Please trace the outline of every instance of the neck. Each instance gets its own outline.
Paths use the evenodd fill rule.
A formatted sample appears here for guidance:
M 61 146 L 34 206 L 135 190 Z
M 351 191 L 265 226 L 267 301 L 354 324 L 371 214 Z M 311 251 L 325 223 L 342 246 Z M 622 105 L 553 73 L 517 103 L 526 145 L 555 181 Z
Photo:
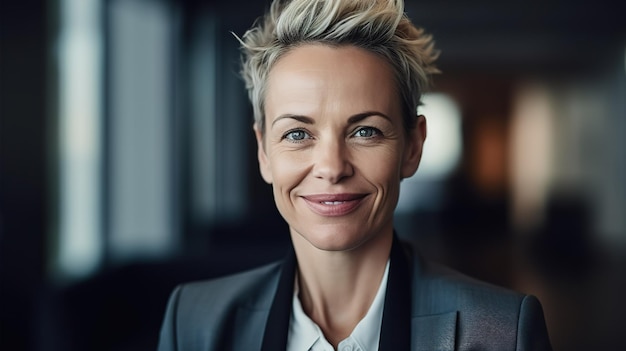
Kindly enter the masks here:
M 353 330 L 369 309 L 381 283 L 389 256 L 393 239 L 392 229 L 388 234 L 376 236 L 357 248 L 346 251 L 329 251 L 317 249 L 299 234 L 292 232 L 292 238 L 298 262 L 298 272 L 300 293 L 299 297 L 304 311 L 322 330 L 328 341 L 335 347 L 342 340 L 349 336 Z

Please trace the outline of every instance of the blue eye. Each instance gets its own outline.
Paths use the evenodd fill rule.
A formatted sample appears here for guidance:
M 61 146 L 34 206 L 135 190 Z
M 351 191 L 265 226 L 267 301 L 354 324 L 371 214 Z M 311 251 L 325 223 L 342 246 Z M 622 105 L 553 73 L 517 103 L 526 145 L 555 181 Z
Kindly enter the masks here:
M 380 132 L 378 129 L 371 127 L 362 127 L 357 130 L 354 134 L 354 136 L 364 138 L 370 138 L 376 136 L 380 134 Z
M 287 132 L 284 136 L 283 138 L 292 141 L 301 141 L 310 137 L 308 133 L 302 130 L 292 130 L 294 131 Z

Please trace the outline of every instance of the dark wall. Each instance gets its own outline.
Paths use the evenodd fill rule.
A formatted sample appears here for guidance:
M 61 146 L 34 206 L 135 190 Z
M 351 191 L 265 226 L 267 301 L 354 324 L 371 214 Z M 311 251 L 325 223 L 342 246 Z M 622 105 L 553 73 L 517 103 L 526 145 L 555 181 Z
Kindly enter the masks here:
M 0 349 L 7 350 L 29 349 L 34 339 L 31 320 L 36 308 L 36 297 L 44 283 L 44 249 L 49 223 L 48 207 L 49 141 L 48 136 L 55 126 L 48 117 L 47 80 L 49 56 L 49 1 L 36 0 L 27 2 L 15 1 L 2 1 L 0 11 L 1 39 L 0 48 L 0 232 Z

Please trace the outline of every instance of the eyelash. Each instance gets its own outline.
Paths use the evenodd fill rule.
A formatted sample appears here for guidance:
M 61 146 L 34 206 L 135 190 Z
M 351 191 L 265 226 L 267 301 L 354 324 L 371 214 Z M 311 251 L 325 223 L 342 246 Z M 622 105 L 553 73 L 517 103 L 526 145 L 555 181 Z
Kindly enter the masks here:
M 305 130 L 301 129 L 294 129 L 287 131 L 282 137 L 282 139 L 286 139 L 291 142 L 299 143 L 302 142 L 307 139 L 311 136 L 309 132 Z M 302 138 L 304 139 L 294 139 L 289 137 L 289 136 L 294 133 L 302 133 L 306 135 Z
M 352 134 L 352 136 L 357 136 L 356 134 L 362 131 L 370 131 L 374 134 L 372 135 L 362 137 L 367 139 L 377 137 L 382 135 L 382 132 L 378 129 L 374 127 L 368 126 L 366 127 L 360 127 L 355 130 Z
M 311 139 L 311 134 L 307 131 L 303 129 L 293 129 L 286 132 L 282 137 L 282 138 L 294 143 L 299 143 L 303 142 L 307 139 Z M 360 138 L 369 139 L 374 138 L 380 136 L 382 136 L 382 132 L 377 128 L 368 126 L 366 127 L 359 127 L 351 133 L 351 136 L 358 137 L 357 134 L 362 131 L 371 131 L 373 135 L 365 136 Z M 296 139 L 289 136 L 295 133 L 302 133 L 304 134 L 302 139 Z

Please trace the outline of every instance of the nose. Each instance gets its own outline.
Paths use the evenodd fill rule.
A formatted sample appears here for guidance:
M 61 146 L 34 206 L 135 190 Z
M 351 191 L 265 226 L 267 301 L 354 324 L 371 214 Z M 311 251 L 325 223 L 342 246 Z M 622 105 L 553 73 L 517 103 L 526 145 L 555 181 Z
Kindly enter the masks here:
M 314 150 L 314 163 L 312 173 L 316 178 L 326 180 L 332 184 L 336 184 L 345 178 L 353 175 L 354 169 L 349 157 L 349 151 L 347 146 L 344 142 L 336 140 L 329 140 L 323 141 L 319 140 Z

